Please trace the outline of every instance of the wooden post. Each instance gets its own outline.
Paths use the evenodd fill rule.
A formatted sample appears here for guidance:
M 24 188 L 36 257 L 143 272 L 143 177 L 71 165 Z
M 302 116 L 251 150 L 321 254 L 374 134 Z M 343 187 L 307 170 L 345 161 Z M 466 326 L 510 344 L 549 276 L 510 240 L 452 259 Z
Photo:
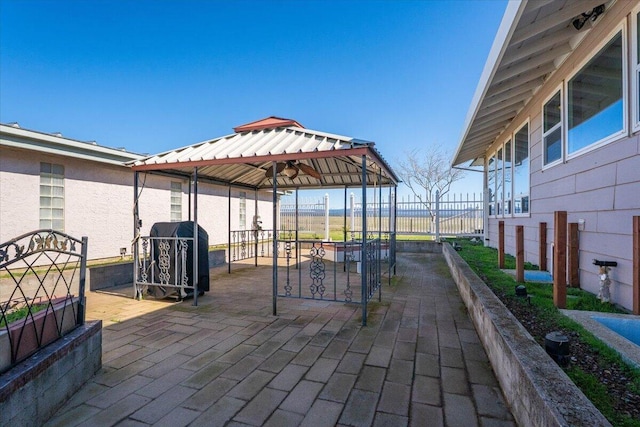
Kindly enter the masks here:
M 640 216 L 633 216 L 633 250 L 632 254 L 633 258 L 633 313 L 636 315 L 640 315 Z
M 558 308 L 566 308 L 566 263 L 567 241 L 567 211 L 555 211 L 554 216 L 554 241 L 555 245 L 553 265 L 553 291 L 554 305 Z
M 525 282 L 524 275 L 524 230 L 522 225 L 518 225 L 516 228 L 516 281 L 520 283 Z
M 568 261 L 569 283 L 571 287 L 580 288 L 579 267 L 579 240 L 578 223 L 569 223 L 568 252 Z
M 505 250 L 505 246 L 504 241 L 505 243 L 504 230 L 504 221 L 499 221 L 499 225 L 498 230 L 499 234 L 498 239 L 499 244 L 498 245 L 498 259 L 499 269 L 503 269 L 505 265 L 505 256 L 504 258 Z
M 541 271 L 547 271 L 548 268 L 547 263 L 547 222 L 540 222 L 539 227 L 539 266 Z

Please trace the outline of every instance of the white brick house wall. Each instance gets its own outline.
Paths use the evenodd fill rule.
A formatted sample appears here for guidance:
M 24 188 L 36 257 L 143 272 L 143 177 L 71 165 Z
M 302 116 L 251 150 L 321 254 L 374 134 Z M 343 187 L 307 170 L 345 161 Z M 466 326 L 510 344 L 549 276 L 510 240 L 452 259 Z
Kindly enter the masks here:
M 134 174 L 129 167 L 30 150 L 19 149 L 0 145 L 0 243 L 19 235 L 39 228 L 40 162 L 64 165 L 64 207 L 65 225 L 64 232 L 75 237 L 89 236 L 88 257 L 92 259 L 115 257 L 120 255 L 120 248 L 127 247 L 127 254 L 131 254 L 131 243 L 133 236 L 133 226 Z M 198 186 L 198 223 L 209 233 L 209 245 L 226 243 L 228 238 L 228 188 L 200 182 Z M 154 222 L 170 221 L 171 203 L 171 182 L 180 179 L 148 174 L 139 202 L 140 217 L 143 221 L 142 234 L 147 235 Z M 272 224 L 271 193 L 260 193 L 258 209 L 266 229 Z M 239 229 L 239 190 L 231 189 L 231 230 Z M 247 190 L 246 216 L 249 229 L 254 213 L 254 192 Z M 182 219 L 188 220 L 188 182 L 183 180 Z M 140 188 L 146 176 L 141 173 Z

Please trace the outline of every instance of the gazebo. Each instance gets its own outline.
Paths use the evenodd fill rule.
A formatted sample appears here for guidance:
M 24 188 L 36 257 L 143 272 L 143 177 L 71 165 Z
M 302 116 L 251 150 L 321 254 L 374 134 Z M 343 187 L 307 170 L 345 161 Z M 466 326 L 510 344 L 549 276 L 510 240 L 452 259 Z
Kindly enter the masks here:
M 231 188 L 237 188 L 272 192 L 273 226 L 272 252 L 273 262 L 273 314 L 277 315 L 278 281 L 278 246 L 281 242 L 290 252 L 291 244 L 298 246 L 297 238 L 280 239 L 277 234 L 278 196 L 281 192 L 301 189 L 344 188 L 353 188 L 361 188 L 363 211 L 360 238 L 351 242 L 351 246 L 357 245 L 361 255 L 360 259 L 362 319 L 366 325 L 366 304 L 380 288 L 380 275 L 372 273 L 380 270 L 380 243 L 367 228 L 367 188 L 376 187 L 380 192 L 383 186 L 396 190 L 399 179 L 375 148 L 374 142 L 307 129 L 295 120 L 271 117 L 236 127 L 232 134 L 148 157 L 133 163 L 134 179 L 134 259 L 139 260 L 147 256 L 145 247 L 140 255 L 140 222 L 138 206 L 140 173 L 160 174 L 189 180 L 193 187 L 193 201 L 189 203 L 191 210 L 189 216 L 194 224 L 192 236 L 174 241 L 174 248 L 193 240 L 192 260 L 186 260 L 186 250 L 173 261 L 175 265 L 168 266 L 169 260 L 164 261 L 164 273 L 157 284 L 134 262 L 134 285 L 137 297 L 141 297 L 139 285 L 171 285 L 168 278 L 169 272 L 181 270 L 183 275 L 172 285 L 193 288 L 193 303 L 197 306 L 198 258 L 198 195 L 198 182 L 205 182 L 227 186 L 231 198 Z M 395 260 L 395 212 L 388 212 L 389 253 Z M 324 249 L 311 247 L 312 257 Z M 194 283 L 188 284 L 187 269 L 191 273 Z M 191 261 L 193 266 L 184 267 Z M 285 296 L 293 296 L 288 291 Z

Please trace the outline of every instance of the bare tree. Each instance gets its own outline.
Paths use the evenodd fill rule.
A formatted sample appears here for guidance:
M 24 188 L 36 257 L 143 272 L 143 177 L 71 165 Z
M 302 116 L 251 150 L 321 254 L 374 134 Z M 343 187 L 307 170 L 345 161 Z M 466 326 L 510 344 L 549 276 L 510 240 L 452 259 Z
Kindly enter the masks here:
M 459 169 L 454 169 L 450 167 L 450 155 L 437 146 L 429 146 L 423 151 L 416 149 L 410 151 L 405 154 L 405 158 L 398 161 L 399 171 L 398 173 L 404 184 L 412 191 L 416 198 L 426 209 L 433 220 L 435 216 L 435 194 L 438 190 L 440 197 L 449 192 L 452 184 L 464 177 L 464 171 Z

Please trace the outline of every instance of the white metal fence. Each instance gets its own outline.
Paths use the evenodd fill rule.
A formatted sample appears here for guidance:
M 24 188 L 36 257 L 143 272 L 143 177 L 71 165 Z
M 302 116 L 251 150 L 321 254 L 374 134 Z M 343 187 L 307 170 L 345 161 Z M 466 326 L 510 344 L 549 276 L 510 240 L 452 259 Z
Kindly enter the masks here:
M 393 193 L 387 197 L 383 196 L 380 201 L 368 202 L 364 210 L 361 201 L 357 201 L 355 195 L 350 194 L 347 209 L 329 209 L 329 195 L 319 199 L 304 199 L 298 201 L 298 230 L 309 237 L 329 239 L 330 235 L 345 231 L 345 210 L 346 210 L 346 232 L 347 236 L 362 229 L 362 216 L 366 213 L 368 231 L 374 233 L 380 230 L 384 232 L 392 231 L 393 217 L 397 218 L 395 231 L 399 235 L 431 235 L 438 239 L 441 236 L 480 236 L 483 232 L 484 201 L 481 194 L 448 194 L 443 197 L 436 197 L 434 202 L 430 204 L 415 199 L 405 198 L 395 201 Z M 295 215 L 296 209 L 295 198 L 283 198 L 280 207 L 280 229 L 295 229 Z

